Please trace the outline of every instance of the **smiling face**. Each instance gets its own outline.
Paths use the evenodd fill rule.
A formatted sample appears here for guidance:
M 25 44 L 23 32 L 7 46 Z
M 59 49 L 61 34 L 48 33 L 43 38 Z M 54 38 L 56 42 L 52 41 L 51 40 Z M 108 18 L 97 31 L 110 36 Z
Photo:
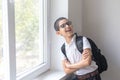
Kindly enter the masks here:
M 57 34 L 63 36 L 65 38 L 71 38 L 73 35 L 73 27 L 71 22 L 66 19 L 62 19 L 61 21 L 60 19 L 58 26 L 59 24 L 59 31 L 57 31 Z

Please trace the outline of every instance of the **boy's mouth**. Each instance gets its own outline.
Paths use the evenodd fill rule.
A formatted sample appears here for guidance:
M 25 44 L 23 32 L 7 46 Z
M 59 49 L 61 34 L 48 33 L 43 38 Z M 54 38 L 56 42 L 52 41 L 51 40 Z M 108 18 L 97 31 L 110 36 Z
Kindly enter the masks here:
M 71 29 L 69 29 L 64 32 L 71 32 Z

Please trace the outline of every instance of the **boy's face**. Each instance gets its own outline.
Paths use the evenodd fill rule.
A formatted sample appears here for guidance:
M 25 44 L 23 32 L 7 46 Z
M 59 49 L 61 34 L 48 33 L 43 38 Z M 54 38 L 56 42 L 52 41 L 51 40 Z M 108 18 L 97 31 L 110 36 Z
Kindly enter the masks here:
M 61 20 L 59 22 L 59 31 L 57 31 L 57 34 L 62 36 L 66 38 L 68 37 L 72 37 L 73 33 L 73 27 L 71 22 L 65 19 Z

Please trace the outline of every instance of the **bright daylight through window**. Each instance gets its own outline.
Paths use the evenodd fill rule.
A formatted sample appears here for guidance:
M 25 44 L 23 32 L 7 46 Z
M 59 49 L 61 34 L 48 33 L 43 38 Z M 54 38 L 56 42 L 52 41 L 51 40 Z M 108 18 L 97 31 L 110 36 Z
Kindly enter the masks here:
M 37 65 L 39 65 L 43 63 L 43 53 L 40 52 L 40 38 L 43 38 L 39 36 L 40 27 L 38 26 L 42 25 L 38 23 L 40 22 L 39 19 L 40 10 L 39 7 L 39 0 L 15 0 L 15 19 L 16 41 L 16 59 L 17 73 L 23 72 L 24 71 L 28 69 L 30 69 L 36 66 Z

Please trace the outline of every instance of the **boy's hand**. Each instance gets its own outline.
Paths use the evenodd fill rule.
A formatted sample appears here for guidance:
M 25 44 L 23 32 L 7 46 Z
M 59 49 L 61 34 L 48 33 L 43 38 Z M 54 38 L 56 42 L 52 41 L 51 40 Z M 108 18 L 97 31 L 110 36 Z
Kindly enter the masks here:
M 88 50 L 84 50 L 82 54 L 82 59 L 87 59 L 89 57 L 90 53 L 89 54 Z
M 70 62 L 66 60 L 65 63 L 66 67 L 69 68 L 71 64 Z
M 85 49 L 82 54 L 82 56 L 81 63 L 82 63 L 84 67 L 89 66 L 91 63 L 91 51 L 87 49 Z

